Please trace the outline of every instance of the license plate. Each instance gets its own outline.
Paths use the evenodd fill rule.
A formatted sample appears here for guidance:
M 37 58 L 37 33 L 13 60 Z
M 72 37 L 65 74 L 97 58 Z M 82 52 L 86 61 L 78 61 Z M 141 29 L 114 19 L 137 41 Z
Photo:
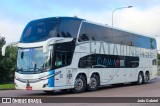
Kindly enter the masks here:
M 31 86 L 27 86 L 26 89 L 27 90 L 32 90 L 32 87 Z

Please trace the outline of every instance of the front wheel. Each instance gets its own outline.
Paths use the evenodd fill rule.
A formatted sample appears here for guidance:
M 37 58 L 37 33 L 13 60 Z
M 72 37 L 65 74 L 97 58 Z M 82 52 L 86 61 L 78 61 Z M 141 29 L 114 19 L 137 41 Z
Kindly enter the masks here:
M 81 75 L 77 76 L 77 78 L 75 80 L 74 84 L 74 88 L 72 90 L 73 93 L 79 93 L 84 92 L 84 91 L 86 88 L 86 79 Z
M 94 74 L 94 75 L 91 76 L 90 81 L 90 82 L 87 86 L 87 90 L 90 91 L 94 91 L 98 89 L 99 83 L 99 77 L 98 76 Z

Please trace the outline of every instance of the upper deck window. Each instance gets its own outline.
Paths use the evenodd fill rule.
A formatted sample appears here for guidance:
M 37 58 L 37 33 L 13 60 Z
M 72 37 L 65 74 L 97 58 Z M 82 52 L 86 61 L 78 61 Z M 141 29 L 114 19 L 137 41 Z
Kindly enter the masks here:
M 22 34 L 20 41 L 22 43 L 29 43 L 45 41 L 46 40 L 53 37 L 62 37 L 69 38 L 67 37 L 73 38 L 77 38 L 77 36 L 79 28 L 81 21 L 80 19 L 68 18 L 53 18 L 49 19 L 44 19 L 33 21 L 30 22 L 25 28 Z
M 80 22 L 82 21 L 74 20 L 62 20 L 60 23 L 59 27 L 59 31 L 57 35 L 57 37 L 60 37 L 71 38 L 69 37 L 73 38 L 77 38 L 78 31 L 80 26 Z
M 80 32 L 78 40 L 79 42 L 92 41 L 101 41 L 109 43 L 124 45 L 137 47 L 149 49 L 156 49 L 156 40 L 154 38 L 150 38 L 145 36 L 143 36 L 136 34 L 120 30 L 102 26 L 101 25 L 97 25 L 92 23 L 83 22 Z
M 49 38 L 53 37 L 57 35 L 57 28 L 58 22 L 54 20 L 42 20 L 40 21 L 33 21 L 28 24 L 24 30 L 22 34 L 22 36 L 20 42 L 26 43 L 37 42 L 43 41 L 48 39 Z

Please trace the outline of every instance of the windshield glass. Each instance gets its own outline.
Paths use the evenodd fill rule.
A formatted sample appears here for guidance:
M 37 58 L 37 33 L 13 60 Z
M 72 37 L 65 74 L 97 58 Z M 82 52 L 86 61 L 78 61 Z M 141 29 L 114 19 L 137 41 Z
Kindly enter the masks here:
M 21 36 L 20 43 L 31 43 L 45 41 L 50 38 L 56 37 L 73 38 L 77 38 L 77 36 L 81 21 L 77 19 L 71 18 L 64 18 L 60 19 L 54 18 L 48 18 L 46 19 L 42 19 L 29 22 L 25 28 Z
M 48 39 L 48 38 L 55 37 L 57 34 L 57 29 L 58 21 L 54 20 L 40 20 L 36 21 L 33 21 L 28 24 L 25 28 L 22 34 L 20 41 L 22 43 L 30 43 L 44 41 Z
M 48 53 L 44 54 L 43 53 L 43 48 L 39 48 L 23 49 L 19 48 L 18 50 L 17 65 L 17 71 L 23 73 L 23 72 L 30 73 L 35 73 L 47 71 L 50 69 L 51 65 L 51 59 L 50 50 Z

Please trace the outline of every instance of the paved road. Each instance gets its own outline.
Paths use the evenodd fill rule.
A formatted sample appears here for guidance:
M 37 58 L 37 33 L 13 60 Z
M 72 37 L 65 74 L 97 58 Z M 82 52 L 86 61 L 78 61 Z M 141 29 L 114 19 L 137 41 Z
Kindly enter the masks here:
M 57 91 L 52 94 L 47 94 L 42 91 L 35 91 L 17 90 L 8 90 L 0 91 L 0 97 L 20 97 L 18 96 L 24 97 L 28 96 L 29 97 L 160 97 L 160 77 L 159 77 L 156 79 L 152 80 L 149 84 L 139 85 L 133 85 L 129 84 L 123 85 L 118 85 L 103 87 L 100 88 L 96 91 L 92 92 L 88 92 L 76 94 L 73 94 L 69 92 L 59 91 Z M 160 106 L 160 104 L 138 104 L 140 105 L 134 104 L 110 104 L 108 105 L 104 104 L 100 104 L 103 106 L 129 106 Z M 67 106 L 76 106 L 87 106 L 94 105 L 96 106 L 96 104 L 91 104 L 85 103 L 77 104 L 71 103 L 73 104 L 64 104 Z M 55 104 L 59 106 L 65 105 L 63 104 Z M 48 103 L 47 105 L 49 105 Z M 4 104 L 3 106 L 5 106 Z

